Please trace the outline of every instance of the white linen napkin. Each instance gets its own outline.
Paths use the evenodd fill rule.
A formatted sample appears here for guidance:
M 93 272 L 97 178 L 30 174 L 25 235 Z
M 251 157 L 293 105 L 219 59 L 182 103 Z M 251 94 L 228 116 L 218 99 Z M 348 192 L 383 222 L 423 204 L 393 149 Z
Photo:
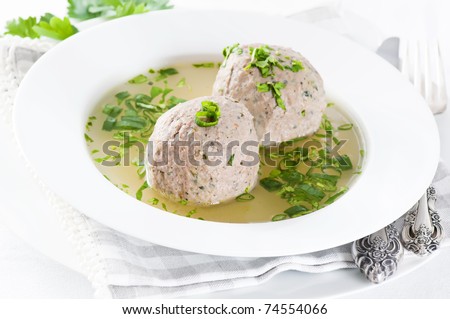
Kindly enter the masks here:
M 350 244 L 310 254 L 268 258 L 238 258 L 214 256 L 181 251 L 149 243 L 118 232 L 92 220 L 60 199 L 35 177 L 36 183 L 40 184 L 61 222 L 75 246 L 88 278 L 95 288 L 97 297 L 129 298 L 160 297 L 178 297 L 260 284 L 282 271 L 293 270 L 314 273 L 325 272 L 345 268 L 355 268 L 350 251 Z M 11 115 L 15 95 L 20 82 L 33 63 L 54 44 L 50 42 L 22 39 L 8 36 L 0 40 L 0 116 L 2 124 L 11 128 L 12 136 Z M 448 234 L 450 229 L 450 174 L 444 165 L 440 164 L 433 183 L 437 191 L 438 197 L 437 206 Z M 442 243 L 442 247 L 450 245 L 448 236 Z M 403 217 L 397 221 L 397 226 L 401 227 Z M 408 253 L 405 258 L 419 258 Z M 30 174 L 35 174 L 29 165 Z

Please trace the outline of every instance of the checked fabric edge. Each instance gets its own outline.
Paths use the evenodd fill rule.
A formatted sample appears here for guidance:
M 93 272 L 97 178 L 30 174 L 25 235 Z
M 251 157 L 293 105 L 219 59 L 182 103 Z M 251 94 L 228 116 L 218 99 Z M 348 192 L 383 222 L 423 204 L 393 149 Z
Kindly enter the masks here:
M 59 220 L 71 243 L 74 247 L 84 273 L 92 284 L 95 291 L 95 296 L 99 298 L 111 298 L 112 296 L 108 288 L 107 284 L 105 267 L 99 256 L 96 246 L 96 238 L 92 238 L 89 230 L 90 226 L 88 221 L 84 215 L 64 201 L 46 186 L 40 179 L 34 169 L 25 157 L 19 146 L 12 124 L 12 116 L 15 98 L 21 79 L 15 67 L 15 56 L 14 52 L 16 48 L 22 48 L 44 53 L 49 50 L 54 46 L 54 42 L 50 42 L 16 37 L 12 36 L 6 36 L 0 40 L 0 118 L 8 128 L 10 133 L 8 137 L 12 140 L 26 167 L 54 209 L 58 219 Z

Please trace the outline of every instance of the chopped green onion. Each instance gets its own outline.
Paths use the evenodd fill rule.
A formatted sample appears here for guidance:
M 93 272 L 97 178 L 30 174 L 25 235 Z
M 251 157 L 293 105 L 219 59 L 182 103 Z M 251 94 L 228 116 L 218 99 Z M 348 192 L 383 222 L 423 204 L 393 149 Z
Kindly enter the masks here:
M 145 189 L 149 188 L 149 186 L 146 180 L 138 190 L 137 189 L 136 195 L 136 199 L 141 200 L 142 200 L 143 192 Z
M 190 218 L 191 216 L 197 213 L 196 209 L 194 209 L 190 211 L 186 214 L 186 217 Z
M 192 65 L 196 68 L 213 68 L 215 67 L 215 63 L 213 62 L 209 62 L 207 63 L 197 63 Z
M 338 129 L 339 130 L 351 130 L 353 128 L 353 124 L 349 123 L 348 124 L 344 124 L 339 126 Z
M 285 210 L 284 213 L 290 217 L 297 217 L 308 213 L 308 209 L 306 207 L 299 205 L 295 205 Z
M 89 143 L 93 142 L 93 140 L 90 136 L 85 133 L 84 136 L 86 142 Z
M 251 194 L 246 190 L 247 191 L 243 193 L 235 198 L 236 201 L 240 202 L 244 202 L 249 201 L 255 199 L 255 196 Z
M 126 99 L 131 96 L 129 92 L 127 91 L 124 91 L 117 93 L 115 96 L 117 100 L 117 102 L 119 105 Z
M 279 190 L 283 187 L 283 183 L 272 178 L 264 178 L 260 180 L 260 185 L 265 189 L 270 192 L 273 192 Z
M 141 84 L 147 82 L 148 80 L 147 76 L 146 76 L 142 74 L 139 75 L 129 80 L 128 83 L 133 84 Z
M 181 79 L 180 79 L 176 85 L 176 86 L 181 88 L 182 87 L 186 86 L 186 80 L 187 79 L 183 78 Z
M 166 69 L 161 69 L 157 71 L 158 75 L 156 76 L 155 81 L 157 81 L 157 82 L 168 78 L 170 76 L 178 74 L 178 72 L 176 69 L 172 68 L 164 68 Z
M 348 187 L 343 187 L 340 191 L 331 196 L 325 201 L 325 205 L 328 205 L 332 203 L 337 199 L 347 192 L 348 191 Z
M 157 205 L 159 203 L 159 199 L 155 198 L 151 198 L 149 201 L 149 203 L 153 205 Z
M 235 155 L 236 154 L 232 154 L 229 159 L 227 163 L 227 166 L 232 166 Z
M 198 126 L 203 127 L 209 127 L 217 125 L 220 117 L 220 108 L 218 104 L 212 101 L 208 101 L 206 100 L 201 102 L 202 107 L 201 111 L 200 111 L 196 113 L 195 122 Z
M 102 112 L 107 115 L 114 118 L 118 116 L 122 111 L 122 108 L 110 104 L 106 104 L 103 109 Z
M 284 214 L 278 214 L 274 216 L 273 215 L 272 221 L 279 221 L 284 220 L 288 218 L 288 215 Z
M 108 116 L 105 120 L 103 124 L 102 129 L 106 131 L 112 131 L 114 128 L 116 123 L 116 119 L 112 117 Z

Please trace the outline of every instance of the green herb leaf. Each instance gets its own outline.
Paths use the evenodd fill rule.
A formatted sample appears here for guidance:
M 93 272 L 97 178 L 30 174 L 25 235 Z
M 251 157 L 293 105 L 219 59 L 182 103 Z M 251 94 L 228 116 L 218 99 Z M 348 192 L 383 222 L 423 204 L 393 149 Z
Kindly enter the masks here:
M 93 142 L 93 140 L 90 136 L 85 133 L 84 136 L 86 142 L 89 143 Z
M 98 17 L 98 16 L 102 15 L 105 10 L 109 9 L 109 7 L 105 7 L 102 2 L 102 0 L 68 0 L 68 13 L 69 17 L 81 20 L 86 20 Z
M 332 196 L 327 199 L 324 204 L 327 205 L 331 204 L 332 203 L 348 191 L 348 187 L 343 187 L 340 191 L 336 193 Z
M 239 43 L 236 43 L 236 44 L 229 46 L 228 46 L 224 48 L 222 54 L 223 52 L 224 59 L 222 63 L 221 62 L 221 67 L 225 67 L 228 59 L 232 53 L 242 54 L 243 52 L 242 48 L 239 47 Z
M 104 107 L 102 112 L 107 115 L 111 117 L 115 118 L 122 112 L 122 108 L 110 104 L 106 104 Z
M 264 93 L 268 92 L 272 92 L 273 97 L 274 97 L 277 104 L 281 109 L 286 110 L 286 107 L 281 97 L 281 89 L 285 88 L 286 84 L 282 82 L 269 82 L 265 83 L 257 83 L 256 86 L 258 91 Z
M 292 218 L 307 214 L 308 213 L 309 213 L 308 209 L 305 207 L 300 205 L 296 205 L 289 208 L 284 211 L 285 214 Z
M 243 202 L 250 201 L 256 198 L 255 197 L 255 196 L 247 192 L 246 192 L 242 194 L 238 196 L 237 196 L 235 200 L 239 202 Z
M 148 80 L 147 76 L 146 76 L 142 74 L 139 75 L 129 80 L 128 83 L 133 84 L 141 84 L 147 82 Z
M 186 100 L 185 99 L 174 97 L 176 96 L 172 96 L 166 101 L 166 105 L 169 109 L 172 108 L 180 103 L 186 102 Z
M 37 19 L 34 17 L 29 17 L 25 19 L 21 18 L 20 18 L 13 20 L 7 22 L 6 26 L 6 30 L 5 34 L 8 34 L 21 37 L 24 38 L 26 37 L 31 38 L 39 38 L 40 36 L 33 28 L 37 23 Z
M 277 58 L 271 55 L 271 51 L 273 51 L 273 49 L 266 45 L 262 45 L 258 48 L 249 48 L 249 52 L 251 55 L 251 60 L 249 64 L 243 69 L 247 70 L 252 67 L 256 67 L 260 72 L 262 77 L 266 77 L 274 75 L 273 71 L 274 67 L 278 67 L 280 70 L 284 70 L 284 67 Z
M 341 125 L 338 128 L 338 130 L 351 130 L 353 128 L 353 124 L 349 123 Z
M 124 91 L 117 93 L 115 96 L 117 100 L 117 102 L 119 105 L 126 99 L 132 95 L 127 91 Z
M 182 87 L 186 86 L 186 80 L 187 79 L 184 78 L 180 79 L 176 85 L 178 87 Z
M 157 71 L 158 75 L 156 76 L 155 81 L 160 81 L 166 79 L 170 76 L 178 74 L 178 71 L 174 68 L 164 68 L 166 69 L 161 69 Z
M 278 214 L 274 216 L 273 215 L 272 221 L 279 221 L 287 219 L 289 216 L 285 214 Z
M 102 130 L 108 131 L 112 131 L 114 129 L 116 122 L 116 118 L 109 116 L 108 116 L 104 122 L 102 128 Z
M 333 165 L 334 165 L 342 170 L 349 170 L 353 168 L 352 162 L 351 161 L 348 155 L 344 154 L 346 155 L 339 155 L 333 158 Z
M 58 40 L 63 40 L 73 35 L 78 32 L 78 29 L 71 24 L 70 20 L 66 17 L 61 19 L 50 14 L 46 13 L 42 18 L 41 16 L 40 22 L 32 28 L 34 31 L 41 36 L 52 38 Z
M 220 108 L 218 104 L 212 101 L 211 101 L 206 100 L 201 102 L 202 107 L 201 111 L 200 111 L 196 113 L 195 122 L 198 126 L 203 127 L 209 127 L 217 125 L 220 117 Z
M 231 155 L 227 162 L 227 166 L 232 166 L 235 155 L 236 154 L 231 154 Z
M 299 71 L 304 69 L 302 62 L 297 60 L 292 60 L 291 65 L 289 69 L 293 72 L 299 72 Z
M 141 200 L 142 200 L 143 192 L 145 189 L 149 188 L 149 186 L 146 180 L 142 185 L 137 191 L 135 197 L 136 195 L 136 199 Z
M 196 68 L 213 68 L 215 67 L 215 63 L 213 62 L 209 62 L 207 63 L 200 63 L 194 64 L 192 65 Z
M 283 187 L 284 184 L 281 182 L 275 179 L 271 178 L 264 178 L 260 180 L 260 185 L 265 189 L 270 192 L 273 192 L 279 190 Z

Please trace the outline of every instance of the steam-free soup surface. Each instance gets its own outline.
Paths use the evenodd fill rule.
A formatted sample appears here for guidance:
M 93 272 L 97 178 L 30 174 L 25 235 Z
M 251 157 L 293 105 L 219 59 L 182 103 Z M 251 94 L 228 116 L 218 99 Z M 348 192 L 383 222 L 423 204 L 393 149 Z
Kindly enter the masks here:
M 164 67 L 162 71 L 154 70 L 146 71 L 108 93 L 95 108 L 86 125 L 86 136 L 87 146 L 97 168 L 111 183 L 126 193 L 150 205 L 165 211 L 187 217 L 211 221 L 237 223 L 268 222 L 303 216 L 331 203 L 345 193 L 352 181 L 361 171 L 363 152 L 356 124 L 343 112 L 340 106 L 330 103 L 326 110 L 321 129 L 311 136 L 260 151 L 261 161 L 259 173 L 260 182 L 249 194 L 245 193 L 232 201 L 208 207 L 196 207 L 185 201 L 173 202 L 147 186 L 143 159 L 146 155 L 144 149 L 154 123 L 160 114 L 180 102 L 201 96 L 210 95 L 218 69 L 218 62 L 209 62 L 195 65 L 189 63 Z M 135 109 L 137 119 L 143 118 L 144 127 L 140 128 L 140 120 L 132 123 L 127 123 L 127 115 L 133 115 Z

